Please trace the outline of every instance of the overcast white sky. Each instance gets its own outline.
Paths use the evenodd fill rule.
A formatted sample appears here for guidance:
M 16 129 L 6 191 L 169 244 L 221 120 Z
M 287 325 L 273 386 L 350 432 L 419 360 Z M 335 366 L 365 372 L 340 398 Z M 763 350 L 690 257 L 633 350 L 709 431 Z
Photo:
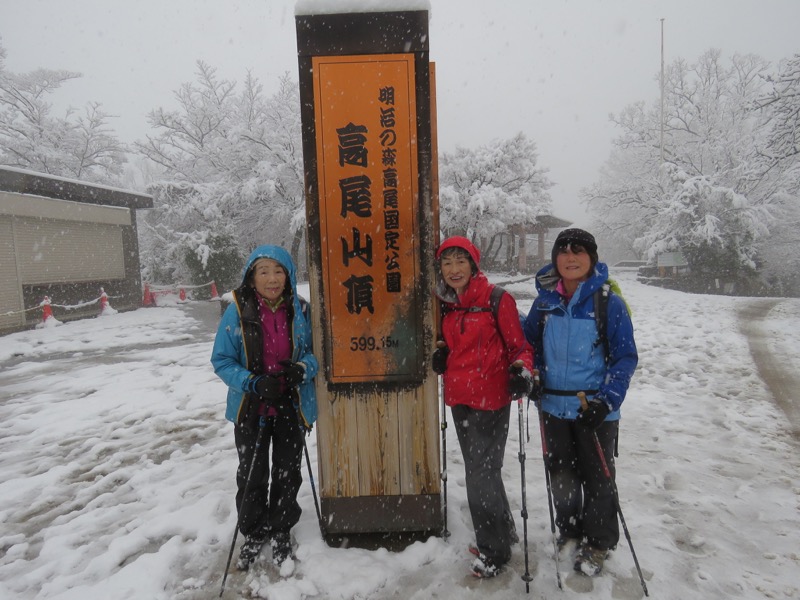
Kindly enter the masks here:
M 692 61 L 708 48 L 720 48 L 725 56 L 752 52 L 774 62 L 800 51 L 797 28 L 800 18 L 800 0 L 529 0 L 431 0 L 431 59 L 437 63 L 440 152 L 453 150 L 456 145 L 473 146 L 522 131 L 538 144 L 541 165 L 550 168 L 556 215 L 581 222 L 586 218 L 576 201 L 579 189 L 591 183 L 608 154 L 614 132 L 607 115 L 637 100 L 657 100 L 661 37 L 660 18 L 664 18 L 666 62 L 682 57 Z M 294 20 L 296 0 L 138 0 L 134 2 L 99 0 L 2 0 L 0 7 L 0 35 L 7 52 L 6 68 L 19 73 L 41 67 L 79 71 L 84 77 L 66 84 L 57 102 L 80 107 L 90 100 L 102 103 L 106 111 L 119 117 L 111 123 L 124 141 L 134 141 L 149 132 L 145 114 L 157 106 L 173 107 L 173 92 L 181 83 L 193 80 L 199 58 L 217 68 L 221 77 L 241 81 L 249 68 L 271 93 L 279 76 L 286 71 L 297 78 L 296 42 Z

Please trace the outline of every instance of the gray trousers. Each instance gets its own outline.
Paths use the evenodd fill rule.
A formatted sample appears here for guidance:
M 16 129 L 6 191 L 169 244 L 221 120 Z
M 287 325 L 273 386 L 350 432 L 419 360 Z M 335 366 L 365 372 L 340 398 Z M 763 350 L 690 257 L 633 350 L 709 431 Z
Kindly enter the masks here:
M 495 411 L 478 410 L 462 405 L 454 405 L 451 410 L 464 462 L 468 503 L 475 531 L 477 548 L 498 567 L 510 561 L 512 543 L 516 536 L 516 530 L 502 478 L 502 469 L 511 409 L 510 405 Z

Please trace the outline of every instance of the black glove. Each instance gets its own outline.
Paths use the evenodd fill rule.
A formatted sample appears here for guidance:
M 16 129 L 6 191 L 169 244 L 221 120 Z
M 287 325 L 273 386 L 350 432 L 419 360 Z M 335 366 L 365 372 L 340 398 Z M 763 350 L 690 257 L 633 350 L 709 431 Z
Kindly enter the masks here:
M 436 349 L 432 356 L 432 368 L 434 372 L 440 375 L 446 371 L 447 365 L 447 360 L 449 353 L 449 348 L 445 346 Z
M 510 377 L 508 387 L 509 391 L 514 398 L 525 396 L 531 391 L 533 383 L 532 377 L 529 371 L 522 366 L 512 365 L 509 369 Z
M 581 409 L 577 417 L 577 423 L 590 429 L 595 430 L 600 427 L 610 412 L 608 405 L 602 399 L 594 398 L 588 402 L 588 406 L 585 410 Z
M 287 384 L 290 386 L 295 386 L 303 382 L 305 377 L 305 368 L 300 363 L 296 363 L 289 360 L 281 361 L 279 364 L 284 367 L 283 375 Z
M 280 382 L 275 377 L 271 376 L 262 375 L 252 378 L 249 382 L 248 388 L 250 392 L 255 394 L 265 400 L 274 400 L 281 397 L 281 389 Z
M 528 395 L 529 401 L 532 401 L 538 410 L 541 406 L 541 401 L 543 394 L 543 390 L 537 374 L 537 376 L 533 378 L 533 382 L 531 390 Z

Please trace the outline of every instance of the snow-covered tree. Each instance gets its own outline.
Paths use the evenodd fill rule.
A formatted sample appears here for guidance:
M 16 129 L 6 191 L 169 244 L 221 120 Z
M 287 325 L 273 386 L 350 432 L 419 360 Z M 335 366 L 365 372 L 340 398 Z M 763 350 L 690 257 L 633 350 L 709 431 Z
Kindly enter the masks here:
M 534 224 L 538 215 L 551 214 L 551 199 L 547 190 L 553 185 L 547 176 L 547 169 L 537 166 L 538 154 L 535 143 L 521 133 L 507 140 L 497 140 L 474 149 L 459 147 L 451 154 L 441 154 L 439 162 L 439 182 L 440 226 L 445 235 L 460 234 L 468 236 L 485 252 L 490 248 L 494 237 L 507 231 L 513 225 Z
M 149 121 L 157 133 L 136 144 L 138 151 L 164 169 L 163 181 L 150 186 L 156 208 L 146 219 L 142 245 L 155 257 L 170 256 L 169 273 L 160 272 L 164 276 L 187 276 L 186 251 L 190 252 L 205 265 L 215 252 L 231 253 L 230 245 L 235 245 L 240 255 L 245 255 L 257 245 L 269 242 L 289 248 L 298 265 L 305 219 L 298 86 L 286 75 L 280 79 L 278 92 L 267 98 L 259 81 L 248 74 L 239 93 L 235 82 L 217 79 L 215 69 L 199 61 L 196 82 L 183 84 L 176 93 L 178 110 L 168 111 L 160 108 L 151 112 Z
M 63 84 L 80 76 L 80 74 L 63 70 L 38 69 L 30 73 L 16 74 L 7 70 L 5 64 L 6 51 L 0 44 L 0 164 L 71 178 L 108 184 L 117 184 L 126 160 L 124 147 L 108 124 L 109 115 L 103 111 L 99 103 L 89 101 L 82 112 L 69 108 L 64 116 L 53 116 L 52 106 L 46 99 Z
M 791 161 L 800 155 L 800 54 L 796 54 L 780 63 L 778 75 L 766 77 L 770 87 L 767 93 L 756 101 L 757 107 L 764 110 L 769 130 L 766 144 L 763 151 L 766 157 L 774 162 L 785 161 Z M 800 181 L 795 182 L 800 186 Z
M 800 296 L 800 259 L 794 250 L 800 240 L 800 151 L 800 53 L 780 62 L 778 73 L 767 77 L 767 92 L 754 103 L 762 117 L 767 133 L 759 152 L 766 172 L 782 184 L 775 197 L 778 205 L 776 222 L 760 247 L 760 253 L 764 260 L 763 273 L 775 292 Z
M 683 251 L 695 275 L 726 277 L 733 279 L 753 278 L 759 242 L 769 231 L 778 196 L 785 185 L 787 173 L 779 168 L 769 172 L 759 158 L 757 149 L 763 146 L 766 131 L 754 109 L 754 101 L 763 95 L 769 64 L 753 55 L 737 56 L 725 62 L 718 50 L 709 50 L 691 65 L 679 58 L 666 69 L 663 166 L 661 160 L 659 103 L 648 107 L 642 102 L 630 105 L 611 119 L 622 130 L 598 182 L 583 192 L 584 201 L 597 219 L 652 260 L 663 251 Z

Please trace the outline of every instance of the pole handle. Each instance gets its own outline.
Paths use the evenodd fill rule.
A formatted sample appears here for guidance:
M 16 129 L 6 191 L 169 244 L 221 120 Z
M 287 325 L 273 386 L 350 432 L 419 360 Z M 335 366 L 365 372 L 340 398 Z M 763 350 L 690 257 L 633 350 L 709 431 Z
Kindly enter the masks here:
M 581 409 L 584 411 L 588 409 L 588 403 L 587 401 L 585 392 L 581 391 L 577 393 L 581 406 Z

